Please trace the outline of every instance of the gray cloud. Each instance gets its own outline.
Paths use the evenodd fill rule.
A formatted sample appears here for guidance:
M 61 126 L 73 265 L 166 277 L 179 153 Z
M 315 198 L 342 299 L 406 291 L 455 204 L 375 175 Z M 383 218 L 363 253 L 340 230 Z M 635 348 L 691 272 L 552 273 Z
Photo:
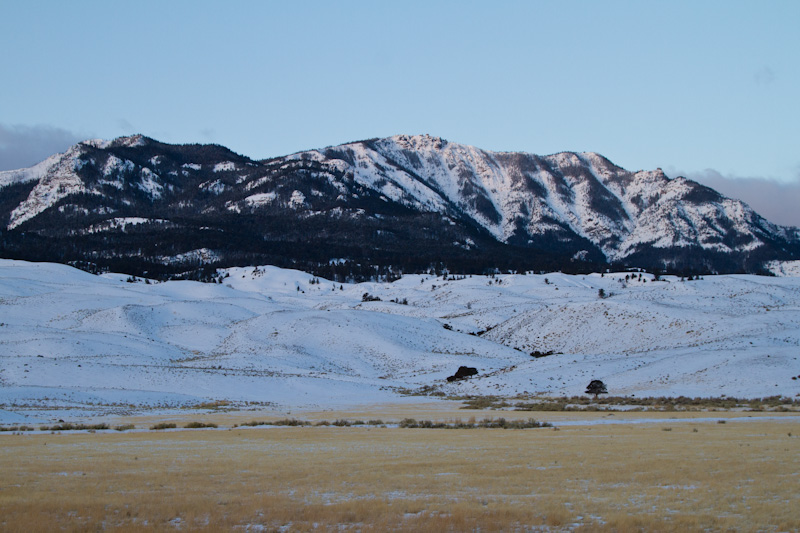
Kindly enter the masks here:
M 769 66 L 764 66 L 757 71 L 754 75 L 754 80 L 757 84 L 762 85 L 768 85 L 774 82 L 776 77 L 775 73 Z
M 212 141 L 216 138 L 216 131 L 212 128 L 203 128 L 205 129 L 201 129 L 199 133 L 203 138 L 207 140 Z
M 136 131 L 137 131 L 131 122 L 124 118 L 120 118 L 116 121 L 118 129 L 122 130 L 124 135 L 132 135 Z
M 800 226 L 800 169 L 792 182 L 781 182 L 770 179 L 754 177 L 740 177 L 726 176 L 713 169 L 708 169 L 702 172 L 686 173 L 672 173 L 671 175 L 682 175 L 714 189 L 726 196 L 744 201 L 763 217 L 772 222 L 783 225 Z
M 45 125 L 29 126 L 0 124 L 0 171 L 29 167 L 56 153 L 62 152 L 71 146 L 90 137 L 71 132 L 63 129 Z

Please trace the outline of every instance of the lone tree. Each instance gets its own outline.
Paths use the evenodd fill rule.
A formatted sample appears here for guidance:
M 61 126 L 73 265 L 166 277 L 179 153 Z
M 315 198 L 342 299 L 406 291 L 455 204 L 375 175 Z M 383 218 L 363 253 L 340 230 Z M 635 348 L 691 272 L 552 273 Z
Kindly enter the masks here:
M 602 381 L 598 380 L 592 380 L 587 387 L 586 394 L 594 394 L 595 399 L 597 399 L 599 394 L 607 394 L 607 390 L 606 386 Z

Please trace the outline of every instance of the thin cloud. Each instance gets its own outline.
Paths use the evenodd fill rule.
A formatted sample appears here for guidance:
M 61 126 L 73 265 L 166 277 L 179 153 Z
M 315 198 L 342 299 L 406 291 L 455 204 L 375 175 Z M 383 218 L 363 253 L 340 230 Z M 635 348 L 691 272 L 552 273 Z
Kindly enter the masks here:
M 45 125 L 29 126 L 0 124 L 0 171 L 17 169 L 31 166 L 56 153 L 62 152 L 71 146 L 89 137 L 56 127 Z
M 216 132 L 214 129 L 210 128 L 200 129 L 200 136 L 207 140 L 212 141 L 216 138 Z
M 131 122 L 124 118 L 120 118 L 116 120 L 117 126 L 125 135 L 130 135 L 137 130 L 136 129 Z
M 769 66 L 765 66 L 760 69 L 754 74 L 754 80 L 757 84 L 762 85 L 768 85 L 773 83 L 776 78 L 776 74 Z
M 713 169 L 708 169 L 702 172 L 679 174 L 703 184 L 716 190 L 725 196 L 741 200 L 750 205 L 755 211 L 768 220 L 777 224 L 800 227 L 800 171 L 793 182 L 780 182 L 770 179 L 754 177 L 740 177 L 726 176 Z

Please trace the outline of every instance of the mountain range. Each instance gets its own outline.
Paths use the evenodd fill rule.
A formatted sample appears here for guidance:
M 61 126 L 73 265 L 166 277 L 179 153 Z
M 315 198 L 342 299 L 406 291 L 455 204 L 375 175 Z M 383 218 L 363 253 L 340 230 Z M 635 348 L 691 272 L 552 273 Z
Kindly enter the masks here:
M 772 224 L 743 203 L 683 177 L 669 178 L 660 170 L 629 172 L 598 154 L 565 152 L 546 156 L 515 152 L 492 152 L 426 135 L 372 139 L 256 161 L 218 145 L 171 145 L 136 134 L 111 141 L 85 141 L 28 169 L 0 172 L 0 257 L 69 263 L 88 270 L 109 270 L 153 277 L 213 277 L 216 268 L 260 264 L 298 268 L 336 280 L 392 278 L 402 273 L 446 270 L 465 273 L 561 270 L 567 272 L 636 267 L 681 273 L 734 272 L 762 273 L 768 261 L 800 259 L 800 229 Z

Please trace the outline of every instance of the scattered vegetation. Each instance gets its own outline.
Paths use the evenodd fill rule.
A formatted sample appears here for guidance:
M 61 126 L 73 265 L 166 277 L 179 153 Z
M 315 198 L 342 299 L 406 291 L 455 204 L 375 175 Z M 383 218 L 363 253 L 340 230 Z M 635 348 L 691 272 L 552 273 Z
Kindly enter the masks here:
M 363 420 L 359 420 L 351 421 L 344 419 L 336 419 L 332 424 L 333 426 L 342 427 L 347 427 L 359 425 L 363 425 L 365 424 Z
M 433 385 L 425 385 L 416 389 L 410 389 L 402 387 L 398 387 L 393 390 L 399 394 L 410 396 L 428 396 L 443 397 L 448 396 L 443 391 L 439 390 L 439 386 L 435 384 Z
M 209 409 L 218 410 L 226 408 L 230 406 L 230 402 L 225 400 L 215 400 L 217 401 L 203 403 L 192 406 L 193 409 Z
M 446 429 L 474 429 L 478 428 L 491 429 L 525 429 L 547 427 L 552 427 L 552 424 L 545 422 L 540 422 L 531 418 L 524 420 L 509 420 L 501 417 L 496 419 L 492 418 L 485 418 L 480 421 L 475 421 L 473 418 L 465 422 L 458 419 L 451 422 L 435 422 L 428 420 L 424 420 L 418 421 L 412 418 L 407 418 L 400 421 L 399 427 L 403 428 Z
M 624 409 L 628 411 L 716 411 L 739 410 L 756 412 L 765 411 L 781 412 L 800 411 L 800 398 L 795 399 L 779 396 L 752 399 L 728 397 L 638 397 L 613 396 L 595 399 L 584 396 L 560 397 L 528 397 L 506 398 L 495 396 L 482 396 L 480 397 L 451 397 L 450 399 L 464 401 L 463 409 L 509 409 L 517 411 L 600 411 Z
M 174 423 L 167 423 L 163 422 L 154 425 L 149 428 L 152 430 L 156 430 L 173 429 L 177 427 L 178 426 Z
M 114 427 L 114 430 L 122 432 L 123 431 L 132 430 L 136 428 L 137 427 L 133 424 L 126 424 L 122 425 L 118 425 Z
M 111 428 L 106 423 L 94 424 L 87 425 L 87 424 L 60 423 L 52 426 L 40 426 L 40 431 L 69 431 L 102 430 L 106 430 Z
M 288 419 L 289 418 L 272 421 L 253 421 L 247 422 L 240 424 L 241 426 L 250 427 L 264 426 L 268 425 L 275 426 L 290 426 L 294 427 L 301 426 L 309 426 L 313 423 L 306 421 L 302 421 L 294 418 Z
M 217 424 L 213 423 L 205 423 L 196 421 L 192 421 L 183 426 L 188 429 L 211 428 L 218 428 Z
M 33 431 L 35 428 L 25 425 L 19 425 L 21 426 L 16 426 L 0 427 L 0 432 L 20 432 Z
M 240 424 L 247 427 L 266 426 L 320 427 L 329 426 L 341 427 L 364 426 L 377 426 L 396 425 L 401 428 L 446 429 L 473 429 L 477 428 L 498 429 L 523 429 L 545 427 L 553 427 L 548 422 L 540 422 L 530 418 L 526 420 L 510 420 L 503 418 L 486 418 L 477 422 L 474 417 L 465 422 L 460 419 L 449 421 L 418 420 L 411 418 L 405 418 L 398 422 L 385 422 L 380 419 L 366 421 L 362 420 L 337 419 L 332 422 L 325 420 L 314 422 L 295 419 L 284 419 L 273 421 L 253 421 Z
M 473 409 L 477 410 L 494 409 L 499 409 L 513 406 L 512 404 L 502 398 L 494 396 L 482 396 L 480 397 L 471 398 L 463 400 L 465 404 L 461 409 Z

